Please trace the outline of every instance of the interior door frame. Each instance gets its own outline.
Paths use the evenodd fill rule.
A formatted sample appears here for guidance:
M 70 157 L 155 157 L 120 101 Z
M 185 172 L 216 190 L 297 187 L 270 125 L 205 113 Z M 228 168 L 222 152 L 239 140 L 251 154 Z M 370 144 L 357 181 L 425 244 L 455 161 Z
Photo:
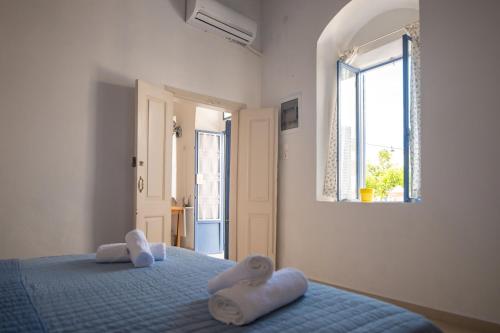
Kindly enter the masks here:
M 189 91 L 166 85 L 163 87 L 174 95 L 174 102 L 187 103 L 193 103 L 197 106 L 206 107 L 224 112 L 231 113 L 231 138 L 230 161 L 230 172 L 229 219 L 229 235 L 228 258 L 233 261 L 237 260 L 237 197 L 237 182 L 238 176 L 237 172 L 238 164 L 238 134 L 239 112 L 247 108 L 246 104 L 218 98 Z

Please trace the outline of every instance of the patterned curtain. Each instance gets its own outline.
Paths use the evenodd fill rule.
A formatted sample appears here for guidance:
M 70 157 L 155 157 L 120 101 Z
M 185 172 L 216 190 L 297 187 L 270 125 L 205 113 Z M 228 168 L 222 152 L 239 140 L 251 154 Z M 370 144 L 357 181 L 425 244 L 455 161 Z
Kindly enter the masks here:
M 410 187 L 409 192 L 410 198 L 415 199 L 421 198 L 421 88 L 420 84 L 421 80 L 421 63 L 420 52 L 421 48 L 420 33 L 420 26 L 418 21 L 405 27 L 407 34 L 411 37 L 410 58 L 411 73 L 410 80 L 410 106 L 409 115 L 410 127 L 409 148 L 410 166 L 409 164 L 410 178 Z
M 334 89 L 333 94 L 333 104 L 330 122 L 329 141 L 328 146 L 326 166 L 323 190 L 323 195 L 328 198 L 334 201 L 338 200 L 337 193 L 338 184 L 337 177 L 337 149 L 338 145 L 337 140 L 337 98 L 337 89 Z M 340 54 L 338 60 L 345 63 L 349 64 L 353 62 L 357 54 L 358 50 L 356 47 L 352 49 Z

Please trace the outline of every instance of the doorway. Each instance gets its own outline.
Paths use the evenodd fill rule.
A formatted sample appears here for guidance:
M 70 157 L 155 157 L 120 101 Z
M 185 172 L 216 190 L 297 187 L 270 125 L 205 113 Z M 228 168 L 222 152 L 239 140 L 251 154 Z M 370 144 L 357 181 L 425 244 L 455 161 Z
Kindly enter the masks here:
M 230 151 L 231 127 L 231 114 L 203 107 L 197 107 L 196 111 L 195 152 L 195 189 L 194 222 L 195 250 L 213 257 L 228 259 L 229 207 Z
M 136 154 L 132 159 L 136 189 L 134 197 L 135 227 L 143 230 L 149 242 L 161 242 L 194 250 L 195 225 L 194 220 L 194 192 L 196 188 L 195 155 L 196 130 L 223 132 L 224 149 L 218 148 L 219 154 L 224 151 L 224 162 L 219 172 L 224 190 L 220 190 L 218 200 L 223 212 L 219 218 L 219 231 L 216 235 L 219 253 L 210 254 L 238 261 L 253 253 L 259 253 L 275 258 L 276 250 L 277 146 L 277 114 L 274 109 L 245 109 L 245 105 L 166 86 L 157 85 L 136 80 L 136 101 L 135 144 Z M 220 125 L 216 130 L 197 127 L 195 122 L 201 120 L 196 115 L 197 109 L 207 109 Z M 202 230 L 198 230 L 197 237 L 207 237 Z M 178 216 L 172 217 L 174 210 Z

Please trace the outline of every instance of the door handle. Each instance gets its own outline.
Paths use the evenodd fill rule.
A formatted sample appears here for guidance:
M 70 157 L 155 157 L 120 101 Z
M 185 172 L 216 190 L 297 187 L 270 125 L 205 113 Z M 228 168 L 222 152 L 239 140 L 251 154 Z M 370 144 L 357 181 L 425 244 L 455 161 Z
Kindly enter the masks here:
M 140 176 L 138 182 L 138 189 L 141 194 L 144 188 L 144 178 L 143 180 L 142 176 Z

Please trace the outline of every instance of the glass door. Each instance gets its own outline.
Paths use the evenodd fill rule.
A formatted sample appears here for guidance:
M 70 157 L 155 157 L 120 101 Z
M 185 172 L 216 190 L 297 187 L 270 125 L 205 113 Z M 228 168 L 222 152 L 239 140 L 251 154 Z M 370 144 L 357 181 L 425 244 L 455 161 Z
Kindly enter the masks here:
M 224 252 L 224 214 L 223 209 L 224 193 L 224 137 L 223 133 L 203 131 L 196 131 L 196 180 L 195 203 L 195 251 L 207 254 L 215 254 Z

